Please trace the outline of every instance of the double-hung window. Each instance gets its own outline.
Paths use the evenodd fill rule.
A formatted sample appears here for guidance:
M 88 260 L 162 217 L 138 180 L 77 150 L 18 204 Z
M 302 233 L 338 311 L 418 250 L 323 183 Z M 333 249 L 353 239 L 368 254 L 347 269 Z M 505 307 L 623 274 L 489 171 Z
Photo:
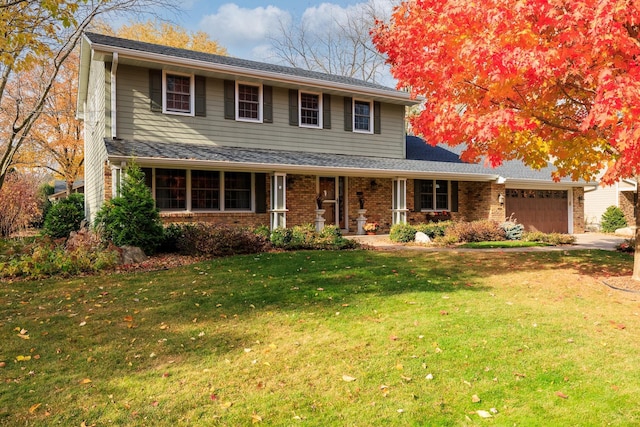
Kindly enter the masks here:
M 236 119 L 238 120 L 262 122 L 262 86 L 242 83 L 237 83 L 236 114 Z
M 220 210 L 220 171 L 215 171 L 193 170 L 191 173 L 191 208 L 194 210 Z
M 449 181 L 445 180 L 419 180 L 418 188 L 415 189 L 419 194 L 421 210 L 449 210 Z
M 357 132 L 372 133 L 372 112 L 373 108 L 372 107 L 371 102 L 366 101 L 354 100 L 353 105 L 353 130 Z
M 225 209 L 232 210 L 251 210 L 251 174 L 243 172 L 225 172 L 224 177 L 225 205 Z
M 299 112 L 300 122 L 300 126 L 305 127 L 309 127 L 322 128 L 322 97 L 318 94 L 313 93 L 299 92 L 299 104 L 300 108 Z
M 163 111 L 166 113 L 193 115 L 194 109 L 194 80 L 192 75 L 176 74 L 165 72 L 163 74 L 163 90 L 164 94 L 163 99 Z

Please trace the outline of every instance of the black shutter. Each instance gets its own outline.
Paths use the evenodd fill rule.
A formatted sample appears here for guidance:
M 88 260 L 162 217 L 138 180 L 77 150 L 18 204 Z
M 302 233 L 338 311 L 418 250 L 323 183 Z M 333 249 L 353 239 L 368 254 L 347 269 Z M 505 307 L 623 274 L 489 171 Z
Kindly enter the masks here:
M 162 70 L 149 69 L 149 85 L 150 107 L 151 111 L 158 112 L 162 112 Z
M 414 179 L 414 212 L 420 212 L 422 208 L 421 203 L 421 198 L 422 180 L 418 179 Z
M 263 85 L 263 123 L 273 123 L 273 90 L 272 86 Z
M 298 90 L 294 89 L 289 89 L 289 124 L 292 126 L 299 126 L 298 107 Z
M 451 181 L 450 190 L 451 188 L 451 207 L 450 211 L 453 212 L 458 212 L 458 181 Z
M 224 118 L 227 119 L 235 120 L 235 81 L 225 80 L 224 83 Z
M 344 130 L 347 131 L 353 131 L 352 105 L 352 98 L 348 97 L 344 97 Z
M 323 104 L 323 129 L 331 129 L 331 95 L 329 94 L 323 94 L 322 102 Z
M 380 102 L 374 101 L 373 105 L 374 109 L 374 134 L 380 134 L 381 132 L 381 107 Z
M 267 213 L 266 198 L 266 173 L 255 173 L 255 182 L 254 180 L 255 188 L 255 213 Z
M 195 115 L 205 117 L 206 115 L 206 78 L 203 76 L 195 76 Z

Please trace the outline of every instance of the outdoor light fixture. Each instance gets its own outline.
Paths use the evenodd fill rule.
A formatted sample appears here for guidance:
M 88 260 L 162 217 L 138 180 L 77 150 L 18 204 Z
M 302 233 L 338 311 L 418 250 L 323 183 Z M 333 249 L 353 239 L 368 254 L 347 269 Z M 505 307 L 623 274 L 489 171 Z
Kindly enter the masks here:
M 504 195 L 501 192 L 498 196 L 498 202 L 500 205 L 504 205 L 505 201 Z
M 372 179 L 370 182 L 370 187 L 372 190 L 376 190 L 378 185 L 375 179 Z

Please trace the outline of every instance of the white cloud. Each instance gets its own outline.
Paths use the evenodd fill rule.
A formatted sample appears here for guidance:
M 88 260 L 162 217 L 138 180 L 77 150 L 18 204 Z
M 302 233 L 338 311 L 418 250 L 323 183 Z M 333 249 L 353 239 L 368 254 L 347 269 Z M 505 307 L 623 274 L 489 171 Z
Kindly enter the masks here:
M 275 6 L 258 7 L 253 9 L 244 8 L 232 3 L 227 3 L 219 7 L 216 13 L 204 16 L 200 21 L 198 27 L 209 34 L 212 39 L 216 40 L 229 51 L 231 55 L 243 57 L 253 57 L 257 54 L 265 51 L 270 44 L 266 36 L 279 26 L 279 22 L 290 22 L 291 16 L 288 12 Z

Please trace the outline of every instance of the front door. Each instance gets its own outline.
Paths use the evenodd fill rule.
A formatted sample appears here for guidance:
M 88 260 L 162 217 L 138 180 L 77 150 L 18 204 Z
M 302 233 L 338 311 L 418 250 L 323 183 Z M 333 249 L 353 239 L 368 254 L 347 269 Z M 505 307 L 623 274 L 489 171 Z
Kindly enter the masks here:
M 345 177 L 319 177 L 318 184 L 319 192 L 323 198 L 323 207 L 325 210 L 325 225 L 335 225 L 342 229 L 346 229 L 345 222 L 345 199 L 344 195 L 345 189 Z

